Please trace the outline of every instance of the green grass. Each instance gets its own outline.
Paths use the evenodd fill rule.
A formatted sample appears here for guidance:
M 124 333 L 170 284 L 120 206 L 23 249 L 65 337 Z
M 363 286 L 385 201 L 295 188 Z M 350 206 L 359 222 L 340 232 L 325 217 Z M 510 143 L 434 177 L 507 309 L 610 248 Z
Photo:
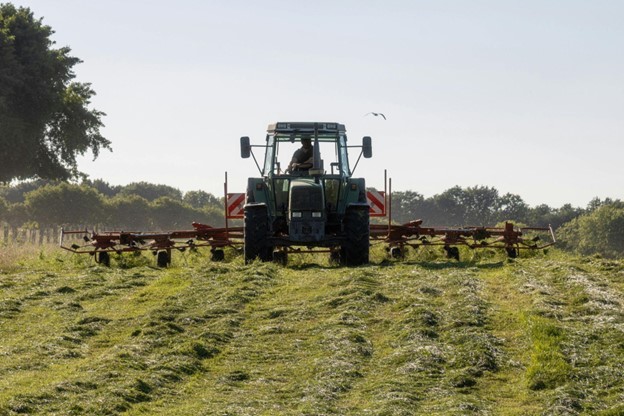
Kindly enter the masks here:
M 12 260 L 3 262 L 0 278 L 0 415 L 28 414 L 229 415 L 330 415 L 499 414 L 503 415 L 580 414 L 624 415 L 624 261 L 572 257 L 556 251 L 512 260 L 494 252 L 462 253 L 463 262 L 448 261 L 432 250 L 411 253 L 403 262 L 385 259 L 383 250 L 375 248 L 370 266 L 354 268 L 332 267 L 324 256 L 292 256 L 288 267 L 258 263 L 246 266 L 234 252 L 227 253 L 226 263 L 210 263 L 205 256 L 175 254 L 173 268 L 157 269 L 151 256 L 115 258 L 110 269 L 95 264 L 89 256 L 81 257 L 51 249 L 12 253 Z

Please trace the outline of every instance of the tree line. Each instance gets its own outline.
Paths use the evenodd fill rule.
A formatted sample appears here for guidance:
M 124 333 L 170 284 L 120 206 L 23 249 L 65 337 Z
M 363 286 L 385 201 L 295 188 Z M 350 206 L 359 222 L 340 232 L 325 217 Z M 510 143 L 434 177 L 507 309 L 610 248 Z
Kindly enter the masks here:
M 508 220 L 519 225 L 542 227 L 553 226 L 558 242 L 558 247 L 583 255 L 598 255 L 610 258 L 624 258 L 624 202 L 620 200 L 593 198 L 585 208 L 565 204 L 560 207 L 551 207 L 545 204 L 530 206 L 518 195 L 509 193 L 502 195 L 493 187 L 479 186 L 463 188 L 456 186 L 441 193 L 428 198 L 414 191 L 399 191 L 392 194 L 392 210 L 393 220 L 398 223 L 404 223 L 416 219 L 422 219 L 425 226 L 493 226 Z
M 44 180 L 24 182 L 11 186 L 0 186 L 0 223 L 2 240 L 41 241 L 55 239 L 59 228 L 138 231 L 160 231 L 190 229 L 193 221 L 219 226 L 224 223 L 224 199 L 200 190 L 185 192 L 167 185 L 137 182 L 122 186 L 114 186 L 99 180 L 83 180 L 81 184 Z M 508 193 L 501 196 L 494 187 L 479 186 L 463 188 L 456 186 L 428 198 L 414 191 L 397 191 L 392 194 L 392 217 L 395 224 L 423 218 L 425 226 L 465 226 L 476 225 L 493 226 L 504 221 L 511 221 L 517 224 L 533 226 L 552 226 L 558 235 L 562 247 L 584 254 L 600 253 L 608 257 L 624 256 L 624 201 L 594 198 L 584 209 L 567 203 L 560 207 L 551 207 L 545 204 L 530 206 L 518 195 Z
M 80 184 L 42 180 L 38 180 L 11 186 L 0 186 L 0 225 L 3 229 L 2 236 L 4 240 L 37 241 L 41 242 L 55 238 L 59 228 L 138 231 L 159 231 L 183 229 L 190 229 L 192 221 L 220 226 L 224 220 L 223 199 L 201 190 L 183 193 L 178 189 L 165 185 L 152 184 L 145 182 L 132 183 L 125 186 L 112 186 L 102 180 L 84 181 Z
M 400 191 L 392 193 L 392 201 L 393 219 L 400 224 L 415 219 L 423 219 L 426 226 L 464 226 L 479 225 L 492 226 L 503 221 L 507 221 L 540 227 L 551 225 L 555 229 L 575 218 L 602 205 L 612 203 L 610 199 L 602 201 L 596 198 L 590 202 L 586 208 L 574 207 L 569 203 L 559 207 L 552 207 L 545 204 L 530 207 L 519 195 L 508 193 L 501 196 L 496 188 L 484 186 L 478 186 L 463 188 L 456 186 L 441 193 L 428 198 L 415 191 Z

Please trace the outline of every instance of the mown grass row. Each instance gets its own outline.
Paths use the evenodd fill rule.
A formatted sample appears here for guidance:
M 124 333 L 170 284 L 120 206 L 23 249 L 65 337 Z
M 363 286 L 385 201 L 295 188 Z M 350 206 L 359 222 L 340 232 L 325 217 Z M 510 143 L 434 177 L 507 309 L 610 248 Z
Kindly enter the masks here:
M 161 270 L 143 267 L 130 270 L 110 270 L 95 266 L 79 274 L 65 275 L 61 272 L 23 272 L 3 277 L 3 288 L 16 288 L 3 302 L 11 306 L 1 312 L 3 338 L 0 371 L 4 374 L 0 383 L 0 410 L 11 413 L 48 413 L 109 414 L 123 412 L 138 404 L 177 391 L 176 385 L 203 368 L 203 361 L 216 355 L 231 338 L 245 304 L 271 282 L 271 269 L 246 269 L 241 271 L 216 268 L 200 270 L 182 269 Z
M 576 414 L 624 414 L 624 388 L 624 262 L 592 258 L 577 258 L 557 253 L 508 260 L 499 254 L 486 253 L 462 262 L 450 261 L 427 252 L 412 255 L 404 262 L 387 261 L 377 252 L 370 267 L 339 268 L 313 256 L 293 259 L 288 267 L 259 263 L 245 266 L 240 258 L 229 254 L 227 263 L 216 264 L 192 255 L 168 269 L 154 268 L 150 258 L 120 258 L 110 270 L 60 253 L 40 254 L 0 275 L 0 414 L 181 414 L 249 415 Z

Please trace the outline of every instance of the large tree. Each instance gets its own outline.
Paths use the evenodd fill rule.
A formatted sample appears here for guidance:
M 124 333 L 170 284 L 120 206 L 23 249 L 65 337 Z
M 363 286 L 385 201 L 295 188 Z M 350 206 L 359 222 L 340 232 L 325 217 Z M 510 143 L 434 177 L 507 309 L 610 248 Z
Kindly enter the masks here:
M 0 4 L 0 147 L 0 182 L 7 182 L 16 179 L 43 178 L 50 179 L 69 179 L 79 176 L 76 157 L 90 151 L 97 157 L 101 148 L 110 149 L 110 142 L 100 134 L 104 113 L 89 108 L 91 97 L 95 94 L 89 83 L 72 82 L 75 77 L 73 67 L 82 61 L 70 55 L 70 47 L 53 48 L 54 42 L 50 38 L 54 31 L 39 19 L 35 19 L 29 8 L 17 8 L 10 3 Z

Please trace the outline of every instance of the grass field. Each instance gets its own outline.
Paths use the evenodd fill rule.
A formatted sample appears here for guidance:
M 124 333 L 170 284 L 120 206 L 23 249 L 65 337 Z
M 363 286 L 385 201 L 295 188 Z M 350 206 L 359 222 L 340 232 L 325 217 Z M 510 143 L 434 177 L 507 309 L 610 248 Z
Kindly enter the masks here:
M 371 266 L 353 268 L 331 267 L 324 257 L 293 257 L 288 267 L 260 263 L 244 266 L 241 257 L 229 252 L 225 263 L 212 263 L 200 255 L 176 255 L 172 268 L 157 269 L 151 256 L 115 258 L 111 268 L 100 267 L 90 259 L 50 249 L 11 253 L 7 247 L 0 261 L 0 415 L 26 414 L 231 415 L 348 415 L 483 414 L 504 415 L 579 414 L 624 415 L 624 262 L 571 256 L 557 251 L 509 260 L 499 253 L 463 254 L 464 262 L 449 261 L 428 251 L 399 262 L 384 260 L 381 252 L 374 253 Z

